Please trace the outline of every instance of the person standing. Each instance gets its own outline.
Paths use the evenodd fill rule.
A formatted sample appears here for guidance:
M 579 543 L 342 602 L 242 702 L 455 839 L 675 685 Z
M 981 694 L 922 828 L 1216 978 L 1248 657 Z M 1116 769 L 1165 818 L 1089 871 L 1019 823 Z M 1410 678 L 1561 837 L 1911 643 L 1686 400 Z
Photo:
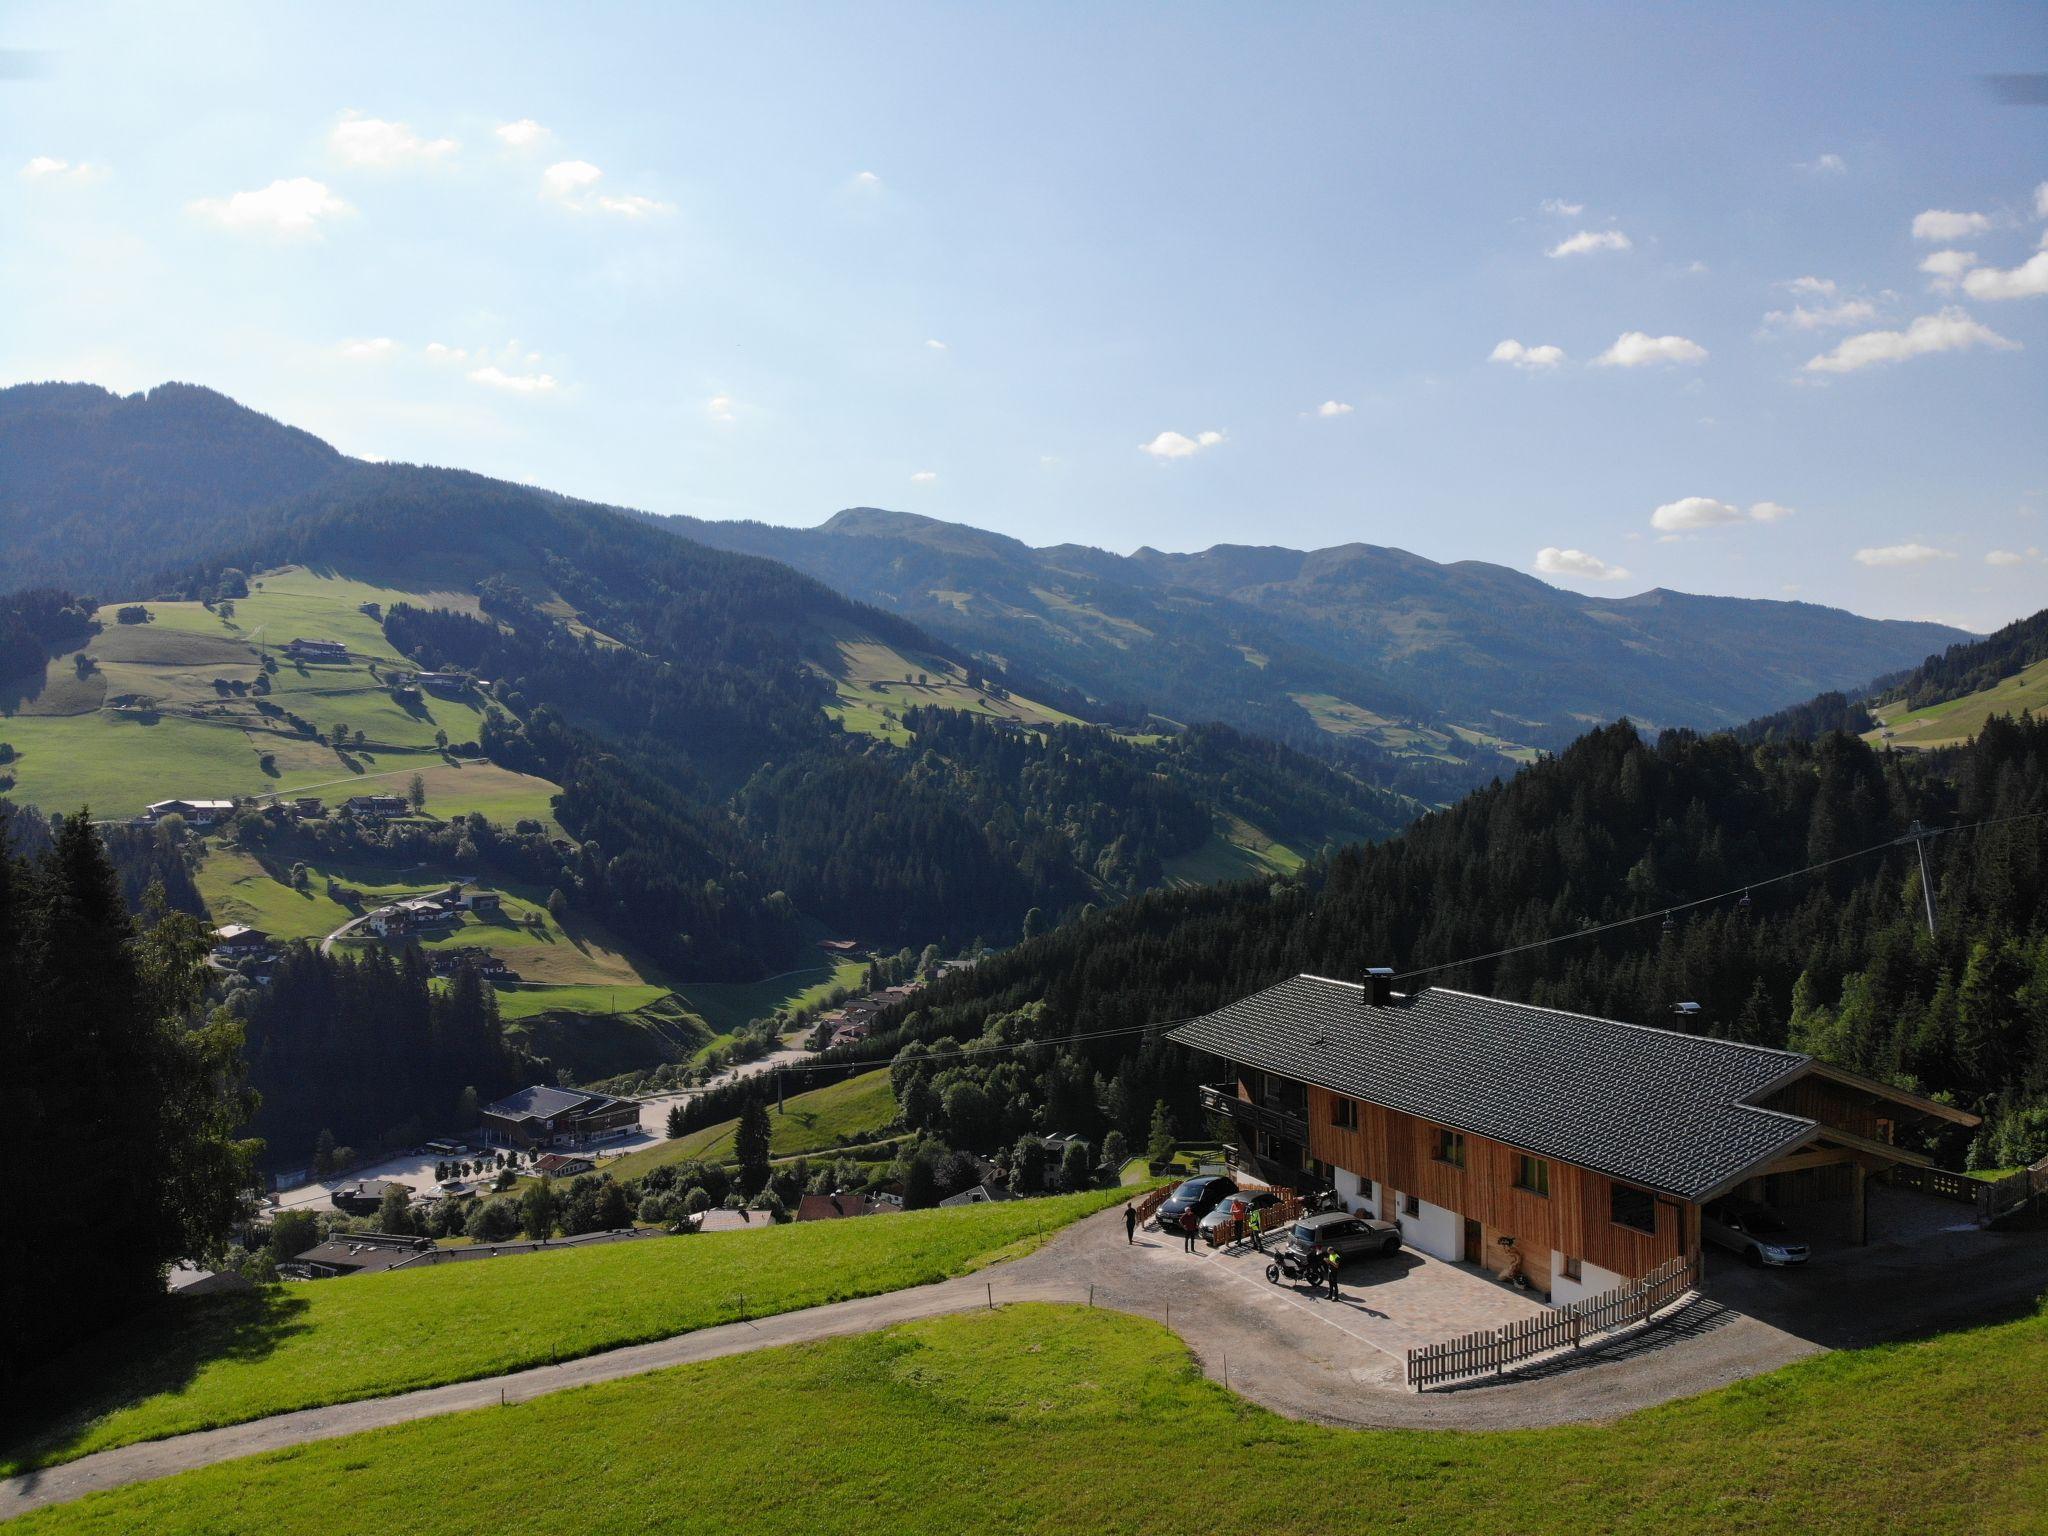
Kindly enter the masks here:
M 1184 1239 L 1184 1251 L 1193 1254 L 1196 1250 L 1196 1239 L 1199 1228 L 1198 1220 L 1192 1208 L 1182 1212 L 1180 1223 Z
M 1256 1251 L 1263 1254 L 1263 1234 L 1264 1216 L 1262 1208 L 1254 1208 L 1251 1212 L 1249 1219 L 1250 1236 L 1252 1244 Z
M 1329 1298 L 1334 1301 L 1339 1299 L 1339 1283 L 1338 1278 L 1339 1256 L 1334 1247 L 1325 1247 L 1324 1254 L 1329 1290 Z
M 1132 1205 L 1127 1201 L 1124 1208 L 1124 1221 L 1127 1237 L 1127 1244 L 1133 1244 L 1135 1231 L 1138 1225 L 1138 1217 Z
M 1241 1246 L 1247 1237 L 1247 1223 L 1248 1203 L 1246 1199 L 1240 1196 L 1233 1200 L 1234 1243 Z

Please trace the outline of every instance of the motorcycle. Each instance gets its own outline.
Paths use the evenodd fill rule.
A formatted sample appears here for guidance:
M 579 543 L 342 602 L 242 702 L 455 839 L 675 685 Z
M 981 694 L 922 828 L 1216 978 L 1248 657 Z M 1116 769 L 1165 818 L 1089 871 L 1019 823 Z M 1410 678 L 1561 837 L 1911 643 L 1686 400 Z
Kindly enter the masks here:
M 1319 1287 L 1328 1280 L 1328 1265 L 1319 1253 L 1311 1253 L 1304 1260 L 1288 1247 L 1273 1250 L 1273 1257 L 1266 1270 L 1266 1277 L 1270 1283 L 1279 1284 L 1283 1277 L 1291 1281 L 1305 1282 L 1312 1287 Z

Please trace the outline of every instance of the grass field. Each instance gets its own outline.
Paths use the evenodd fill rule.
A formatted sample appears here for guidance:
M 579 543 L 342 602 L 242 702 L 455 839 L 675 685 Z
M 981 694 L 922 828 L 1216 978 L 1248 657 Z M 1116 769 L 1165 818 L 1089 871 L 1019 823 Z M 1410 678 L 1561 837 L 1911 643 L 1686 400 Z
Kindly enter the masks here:
M 895 1121 L 898 1112 L 888 1069 L 882 1068 L 813 1090 L 790 1095 L 780 1112 L 770 1105 L 771 1156 L 786 1157 L 841 1147 L 857 1134 L 881 1130 Z M 616 1178 L 643 1176 L 653 1166 L 692 1160 L 732 1158 L 732 1137 L 738 1121 L 728 1119 L 654 1146 L 629 1153 L 611 1166 Z
M 1451 724 L 1441 728 L 1402 725 L 1334 695 L 1298 693 L 1289 696 L 1312 718 L 1320 730 L 1333 735 L 1365 739 L 1397 753 L 1454 762 L 1456 758 L 1446 749 L 1454 736 L 1470 744 L 1490 748 L 1520 762 L 1535 761 L 1541 752 L 1478 726 Z
M 551 820 L 552 783 L 485 764 L 447 759 L 434 749 L 437 731 L 456 744 L 476 739 L 482 719 L 478 701 L 430 696 L 402 706 L 369 667 L 374 659 L 387 679 L 410 668 L 384 640 L 379 622 L 358 611 L 360 603 L 404 601 L 476 611 L 473 596 L 447 592 L 413 594 L 293 567 L 265 575 L 229 618 L 195 603 L 148 603 L 149 624 L 123 625 L 110 621 L 82 648 L 97 670 L 79 678 L 72 653 L 53 658 L 40 685 L 15 685 L 0 701 L 0 737 L 18 750 L 13 798 L 57 812 L 86 802 L 100 815 L 125 817 L 157 798 L 316 793 L 331 803 L 354 793 L 400 788 L 415 770 L 427 780 L 429 810 L 444 817 L 478 812 L 495 821 Z M 342 753 L 289 731 L 257 709 L 256 696 L 228 685 L 254 683 L 265 648 L 280 659 L 269 700 L 329 734 L 338 725 L 364 733 L 368 745 Z M 355 656 L 349 664 L 307 666 L 281 658 L 281 647 L 292 637 L 341 639 Z
M 863 960 L 825 958 L 814 964 L 756 982 L 746 983 L 687 983 L 677 988 L 677 994 L 721 1036 L 730 1034 L 757 1019 L 771 1016 L 781 1009 L 815 1006 L 836 987 L 858 990 L 867 969 Z
M 206 1532 L 325 1536 L 340 1506 L 361 1526 L 494 1536 L 599 1528 L 650 1531 L 1247 1533 L 1357 1531 L 1455 1533 L 1806 1533 L 2018 1536 L 2044 1530 L 2048 1473 L 2040 1442 L 2048 1414 L 2048 1324 L 2040 1318 L 1913 1344 L 1834 1354 L 1610 1423 L 1511 1432 L 1350 1431 L 1279 1418 L 1201 1377 L 1183 1344 L 1160 1324 L 1103 1310 L 1039 1304 L 933 1318 L 878 1333 L 754 1353 L 241 1460 L 24 1517 L 21 1532 Z M 788 1456 L 765 1478 L 761 1448 L 785 1444 L 793 1425 L 832 1426 L 832 1454 Z
M 790 1225 L 763 1232 L 715 1233 L 305 1284 L 195 1301 L 166 1300 L 152 1319 L 116 1330 L 61 1361 L 14 1402 L 48 1404 L 43 1429 L 0 1449 L 0 1475 L 71 1458 L 99 1449 L 287 1411 L 500 1373 L 735 1320 L 744 1313 L 756 1317 L 935 1281 L 1026 1250 L 1062 1224 L 1128 1197 L 1114 1189 L 1037 1200 L 898 1214 L 861 1222 Z
M 1873 712 L 1881 722 L 1880 730 L 1863 738 L 1871 743 L 1913 748 L 1928 748 L 1958 743 L 1973 738 L 1994 713 L 2016 716 L 2029 709 L 2038 714 L 2048 711 L 2048 660 L 2044 660 L 1984 691 L 1918 710 L 1906 711 L 1896 703 L 1878 706 Z
M 846 729 L 901 744 L 907 744 L 911 734 L 885 710 L 900 716 L 903 709 L 915 705 L 935 706 L 992 718 L 1008 718 L 1033 723 L 1077 723 L 1073 717 L 1018 695 L 1001 700 L 967 686 L 965 671 L 940 656 L 910 654 L 863 636 L 840 640 L 837 659 L 822 669 L 833 681 L 838 699 L 828 710 Z
M 1289 874 L 1300 868 L 1304 861 L 1300 853 L 1238 817 L 1221 815 L 1215 834 L 1201 847 L 1162 862 L 1165 882 L 1177 885 L 1206 885 L 1262 875 Z

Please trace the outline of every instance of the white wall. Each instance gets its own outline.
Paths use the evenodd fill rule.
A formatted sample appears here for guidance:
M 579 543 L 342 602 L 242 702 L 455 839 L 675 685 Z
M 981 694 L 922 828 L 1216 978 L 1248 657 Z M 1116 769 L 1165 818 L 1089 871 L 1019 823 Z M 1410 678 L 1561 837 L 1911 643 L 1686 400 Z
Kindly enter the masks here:
M 1552 1270 L 1551 1303 L 1561 1305 L 1581 1300 L 1616 1288 L 1627 1283 L 1626 1277 L 1588 1262 L 1581 1263 L 1581 1278 L 1575 1281 L 1566 1277 L 1564 1267 L 1566 1255 L 1553 1249 L 1551 1256 Z
M 1418 1215 L 1399 1217 L 1405 1243 L 1409 1246 L 1446 1261 L 1457 1262 L 1462 1258 L 1463 1236 L 1463 1218 L 1455 1211 L 1436 1206 L 1426 1201 L 1418 1201 Z
M 1370 1180 L 1342 1168 L 1334 1168 L 1332 1175 L 1332 1181 L 1343 1209 L 1356 1215 L 1362 1210 L 1370 1217 L 1378 1218 L 1382 1215 L 1381 1204 L 1382 1188 Z

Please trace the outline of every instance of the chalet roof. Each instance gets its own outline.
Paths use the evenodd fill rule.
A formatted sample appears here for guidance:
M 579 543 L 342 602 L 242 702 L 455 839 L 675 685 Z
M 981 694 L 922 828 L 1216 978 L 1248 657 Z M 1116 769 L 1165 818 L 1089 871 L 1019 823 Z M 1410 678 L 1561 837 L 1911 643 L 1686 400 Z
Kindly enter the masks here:
M 572 1112 L 588 1112 L 600 1109 L 614 1102 L 606 1096 L 584 1093 L 547 1086 L 537 1085 L 522 1090 L 488 1106 L 484 1112 L 509 1119 L 532 1118 L 548 1119 Z
M 1736 1175 L 1811 1138 L 1816 1122 L 1746 1102 L 1804 1073 L 1811 1060 L 1803 1055 L 1431 987 L 1382 1007 L 1367 1004 L 1360 985 L 1302 974 L 1169 1031 L 1169 1038 L 1196 1049 L 1686 1199 L 1707 1199 Z

